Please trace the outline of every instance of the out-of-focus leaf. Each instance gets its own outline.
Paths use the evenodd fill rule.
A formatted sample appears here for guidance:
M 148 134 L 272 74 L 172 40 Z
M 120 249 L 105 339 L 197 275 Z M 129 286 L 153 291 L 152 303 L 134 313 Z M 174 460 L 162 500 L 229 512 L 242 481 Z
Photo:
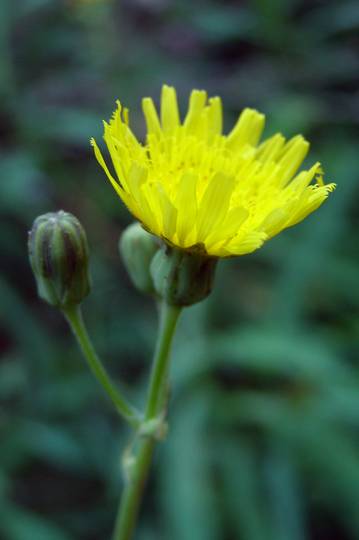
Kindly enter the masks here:
M 21 432 L 24 439 L 23 444 L 28 450 L 30 454 L 38 459 L 43 459 L 48 462 L 52 462 L 57 466 L 81 469 L 84 464 L 86 467 L 86 455 L 84 455 L 84 450 L 74 436 L 59 426 L 51 426 L 45 425 L 35 422 L 26 422 L 23 426 Z
M 75 540 L 72 536 L 61 530 L 61 528 L 57 526 L 44 517 L 26 511 L 19 508 L 5 506 L 1 509 L 0 514 L 1 518 L 0 529 L 5 536 L 6 539 L 11 540 Z
M 89 135 L 96 134 L 100 127 L 98 119 L 98 114 L 86 110 L 56 107 L 47 107 L 41 109 L 42 121 L 36 132 L 36 136 L 38 144 L 45 139 L 50 145 L 51 141 L 55 143 L 59 141 L 66 145 L 74 145 L 78 144 L 82 147 L 89 147 Z M 26 115 L 23 119 L 23 129 L 27 131 L 30 136 L 33 124 L 39 112 L 35 105 L 33 110 L 30 103 L 30 108 L 26 111 Z
M 219 462 L 223 479 L 224 495 L 233 529 L 237 531 L 237 535 L 248 540 L 276 540 L 265 500 L 265 494 L 261 480 L 258 473 L 258 464 L 256 460 L 256 449 L 244 439 L 239 438 L 225 439 L 222 444 L 218 446 L 219 453 L 217 458 Z
M 174 378 L 177 384 L 188 384 L 189 380 L 207 373 L 212 369 L 234 365 L 240 370 L 260 373 L 264 375 L 280 375 L 295 379 L 311 381 L 321 385 L 327 384 L 331 380 L 350 380 L 350 375 L 345 365 L 339 361 L 331 346 L 309 334 L 299 333 L 282 332 L 275 328 L 260 326 L 256 328 L 250 327 L 216 336 L 206 341 L 199 339 L 188 342 L 177 353 L 174 363 Z
M 269 504 L 273 518 L 276 540 L 287 540 L 289 530 L 291 535 L 291 540 L 303 540 L 307 539 L 303 500 L 304 496 L 303 490 L 300 485 L 299 475 L 299 471 L 295 470 L 295 466 L 293 462 L 293 457 L 285 446 L 274 442 L 272 452 L 269 450 L 268 455 L 265 459 L 265 474 Z
M 4 279 L 0 277 L 0 295 L 2 299 L 2 307 L 0 307 L 0 319 L 4 321 L 6 316 L 7 327 L 17 338 L 18 342 L 24 349 L 33 361 L 32 367 L 41 365 L 45 368 L 52 356 L 53 350 L 49 339 L 46 332 L 33 317 L 29 309 L 16 292 Z M 12 306 L 5 314 L 4 306 Z
M 326 36 L 341 32 L 346 32 L 358 30 L 359 26 L 359 4 L 354 0 L 346 0 L 340 3 L 334 2 L 319 6 L 311 10 L 308 17 L 307 24 L 314 27 L 321 34 Z
M 0 207 L 2 211 L 9 211 L 10 209 L 18 214 L 23 213 L 27 206 L 27 211 L 41 200 L 46 201 L 46 193 L 40 191 L 40 187 L 42 184 L 43 176 L 34 162 L 33 158 L 28 153 L 22 152 L 12 154 L 0 155 L 0 176 L 1 180 L 0 187 Z
M 213 7 L 208 9 L 204 12 L 199 10 L 192 19 L 192 23 L 199 32 L 205 36 L 208 41 L 213 42 L 224 41 L 243 38 L 249 38 L 253 33 L 253 29 L 256 23 L 253 13 L 243 7 L 239 10 L 238 8 L 232 8 L 222 6 L 217 8 Z
M 208 402 L 205 395 L 197 393 L 193 398 L 182 404 L 171 424 L 170 435 L 160 458 L 161 467 L 159 471 L 161 488 L 159 493 L 167 534 L 174 540 L 217 540 L 221 539 L 219 516 L 216 510 L 218 503 L 211 480 L 211 447 L 210 434 L 208 430 L 209 420 Z

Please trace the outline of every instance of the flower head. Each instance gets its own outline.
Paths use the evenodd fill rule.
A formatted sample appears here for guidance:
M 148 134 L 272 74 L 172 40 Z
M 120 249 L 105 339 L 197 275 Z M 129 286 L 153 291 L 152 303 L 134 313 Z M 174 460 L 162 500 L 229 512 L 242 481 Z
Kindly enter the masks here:
M 147 230 L 160 237 L 170 245 L 211 256 L 224 257 L 247 254 L 257 249 L 267 240 L 286 228 L 298 223 L 320 206 L 336 184 L 324 184 L 322 167 L 317 162 L 307 170 L 297 172 L 309 149 L 309 143 L 299 134 L 288 141 L 279 133 L 259 144 L 265 121 L 264 115 L 252 109 L 244 109 L 231 132 L 227 136 L 222 133 L 222 105 L 219 96 L 208 99 L 205 91 L 193 90 L 190 97 L 188 111 L 182 123 L 180 119 L 175 89 L 165 85 L 162 89 L 160 119 L 151 98 L 143 98 L 143 110 L 147 126 L 146 144 L 141 144 L 130 129 L 128 111 L 117 102 L 118 107 L 109 123 L 104 122 L 104 136 L 117 178 L 112 175 L 95 141 L 91 141 L 98 161 L 105 171 L 114 188 L 129 210 Z

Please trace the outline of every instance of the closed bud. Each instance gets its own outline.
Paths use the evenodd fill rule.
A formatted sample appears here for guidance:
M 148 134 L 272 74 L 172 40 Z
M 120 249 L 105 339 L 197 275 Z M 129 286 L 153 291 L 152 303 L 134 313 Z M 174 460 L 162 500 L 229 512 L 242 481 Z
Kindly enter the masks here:
M 127 271 L 135 287 L 144 293 L 153 294 L 154 292 L 153 280 L 150 271 L 150 266 L 152 259 L 159 247 L 158 243 L 155 237 L 143 229 L 139 223 L 133 223 L 125 229 L 121 236 L 119 243 L 119 248 L 121 256 Z
M 29 256 L 32 269 L 36 279 L 39 296 L 50 304 L 61 309 L 78 304 L 88 295 L 90 288 L 88 269 L 88 247 L 86 235 L 82 226 L 74 215 L 61 211 L 48 213 L 40 216 L 34 221 L 28 240 Z
M 199 302 L 206 298 L 210 293 L 213 287 L 217 258 L 206 256 L 200 253 L 191 252 L 163 245 L 162 249 L 157 252 L 152 261 L 151 266 L 151 271 L 156 291 L 168 304 L 179 306 L 189 306 Z

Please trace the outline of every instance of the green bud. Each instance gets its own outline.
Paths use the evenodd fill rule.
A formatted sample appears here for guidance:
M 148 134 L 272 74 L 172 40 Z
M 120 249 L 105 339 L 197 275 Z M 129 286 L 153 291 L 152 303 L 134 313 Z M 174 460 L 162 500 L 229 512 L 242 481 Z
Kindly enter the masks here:
M 144 293 L 150 294 L 154 294 L 154 289 L 152 277 L 150 273 L 150 264 L 152 259 L 159 247 L 157 240 L 153 235 L 144 230 L 140 224 L 136 222 L 127 227 L 122 234 L 119 243 L 119 248 L 122 259 L 129 275 L 135 287 Z
M 163 298 L 168 304 L 180 306 L 188 306 L 199 302 L 206 298 L 211 292 L 213 285 L 217 258 L 209 257 L 202 254 L 182 250 L 165 245 L 156 254 L 153 259 L 151 265 L 151 273 L 153 278 L 155 289 L 159 296 Z
M 51 212 L 37 217 L 29 233 L 28 244 L 30 263 L 36 279 L 39 296 L 50 304 L 61 309 L 73 305 L 77 305 L 88 295 L 90 288 L 88 269 L 88 246 L 85 231 L 75 216 L 62 210 L 58 212 Z

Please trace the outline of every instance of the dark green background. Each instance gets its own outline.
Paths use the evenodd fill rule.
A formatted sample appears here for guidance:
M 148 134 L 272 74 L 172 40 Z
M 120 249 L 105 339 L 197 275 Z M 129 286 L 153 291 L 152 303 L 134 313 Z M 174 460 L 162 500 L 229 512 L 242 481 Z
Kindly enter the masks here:
M 0 23 L 1 56 L 0 67 L 0 203 L 1 213 L 0 340 L 2 352 L 0 367 L 0 540 L 108 540 L 121 488 L 120 454 L 129 435 L 87 370 L 60 314 L 37 299 L 26 253 L 26 233 L 37 214 L 62 208 L 77 215 L 89 233 L 93 291 L 84 304 L 85 318 L 109 370 L 137 403 L 141 403 L 156 332 L 156 313 L 151 301 L 133 290 L 116 251 L 119 234 L 131 220 L 92 155 L 89 140 L 92 135 L 101 140 L 103 118 L 110 118 L 117 98 L 130 107 L 135 132 L 145 134 L 139 99 L 146 94 L 158 98 L 162 83 L 176 85 L 183 112 L 190 89 L 201 88 L 224 99 L 227 131 L 243 106 L 254 106 L 267 114 L 266 135 L 279 130 L 288 136 L 301 132 L 313 143 L 309 162 L 322 161 L 328 181 L 335 181 L 339 187 L 324 206 L 300 225 L 281 234 L 256 253 L 220 264 L 214 294 L 204 303 L 184 312 L 174 348 L 169 438 L 157 451 L 136 540 L 354 540 L 359 537 L 359 377 L 358 360 L 359 254 L 358 231 L 359 3 L 354 0 L 333 1 L 303 0 L 204 1 L 132 0 L 125 2 L 96 1 L 2 0 Z

